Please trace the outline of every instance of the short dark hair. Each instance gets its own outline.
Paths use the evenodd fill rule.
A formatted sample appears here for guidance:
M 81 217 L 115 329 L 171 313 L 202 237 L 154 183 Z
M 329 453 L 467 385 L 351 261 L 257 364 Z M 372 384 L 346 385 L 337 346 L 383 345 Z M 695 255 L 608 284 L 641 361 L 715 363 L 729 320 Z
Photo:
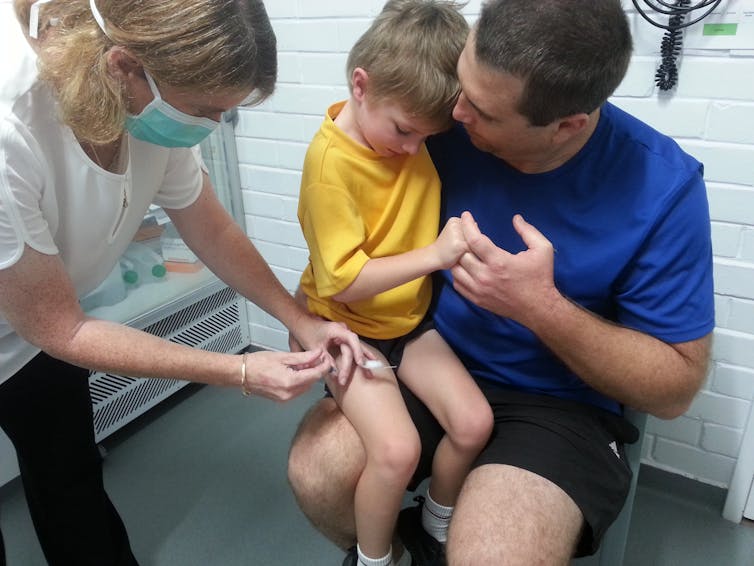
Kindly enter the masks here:
M 632 39 L 627 19 L 619 0 L 488 0 L 483 6 L 475 31 L 475 53 L 477 60 L 496 71 L 508 73 L 524 81 L 524 88 L 517 110 L 535 126 L 546 125 L 560 118 L 579 113 L 590 113 L 600 107 L 619 85 L 625 75 L 632 53 Z

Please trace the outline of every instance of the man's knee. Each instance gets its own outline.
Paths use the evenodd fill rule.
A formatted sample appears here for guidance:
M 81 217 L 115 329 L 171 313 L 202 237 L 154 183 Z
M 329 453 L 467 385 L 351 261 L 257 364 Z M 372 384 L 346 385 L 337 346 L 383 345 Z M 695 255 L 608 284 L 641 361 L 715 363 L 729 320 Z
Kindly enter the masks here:
M 346 486 L 356 482 L 363 466 L 363 450 L 358 435 L 332 398 L 325 398 L 316 403 L 303 418 L 294 436 L 289 453 L 288 464 L 288 480 L 298 500 L 321 496 L 323 492 L 338 485 Z
M 509 466 L 492 464 L 483 466 L 472 471 L 465 484 L 455 510 L 448 537 L 448 563 L 461 566 L 478 564 L 523 565 L 535 564 L 566 565 L 573 554 L 583 523 L 583 518 L 578 507 L 559 487 L 545 479 L 530 472 Z
M 298 504 L 303 513 L 319 531 L 338 546 L 345 549 L 355 544 L 355 532 L 353 503 L 355 488 L 364 466 L 364 450 L 358 435 L 332 399 L 323 399 L 314 406 L 303 419 L 293 440 L 288 460 L 288 478 Z
M 322 435 L 326 435 L 329 428 L 328 421 L 335 417 L 334 411 L 332 410 L 328 399 L 323 399 L 310 408 L 299 424 L 290 446 L 288 458 L 288 479 L 294 491 L 298 494 L 299 489 L 304 489 L 306 483 L 310 480 L 316 480 L 318 467 L 311 464 L 318 459 L 318 451 L 317 444 L 322 442 Z

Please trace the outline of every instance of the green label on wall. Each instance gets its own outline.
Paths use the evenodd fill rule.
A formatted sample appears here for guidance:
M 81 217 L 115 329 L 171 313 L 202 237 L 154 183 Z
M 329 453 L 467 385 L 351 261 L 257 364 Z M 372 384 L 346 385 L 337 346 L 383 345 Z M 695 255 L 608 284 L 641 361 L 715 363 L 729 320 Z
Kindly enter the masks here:
M 737 31 L 737 24 L 733 23 L 712 23 L 703 25 L 703 36 L 735 36 Z

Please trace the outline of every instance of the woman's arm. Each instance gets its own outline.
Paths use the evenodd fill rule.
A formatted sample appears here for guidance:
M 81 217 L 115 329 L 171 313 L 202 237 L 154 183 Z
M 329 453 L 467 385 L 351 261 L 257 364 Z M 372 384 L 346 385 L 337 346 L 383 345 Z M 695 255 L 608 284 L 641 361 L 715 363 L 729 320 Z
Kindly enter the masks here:
M 342 363 L 338 370 L 341 381 L 348 379 L 354 358 L 359 362 L 363 361 L 363 353 L 357 337 L 343 325 L 318 319 L 297 303 L 274 275 L 265 261 L 246 235 L 222 206 L 217 198 L 205 173 L 203 190 L 196 202 L 183 209 L 166 210 L 185 242 L 208 267 L 226 283 L 284 324 L 299 343 L 307 349 L 328 349 L 334 346 L 339 348 L 342 355 Z
M 137 377 L 156 377 L 181 379 L 216 385 L 241 386 L 243 357 L 206 351 L 176 344 L 127 326 L 86 316 L 81 309 L 71 282 L 58 255 L 44 255 L 27 246 L 18 262 L 0 272 L 0 312 L 21 337 L 54 357 L 81 367 Z M 329 370 L 330 365 L 320 351 L 293 354 L 266 352 L 246 354 L 246 390 L 277 400 L 286 400 L 302 393 Z

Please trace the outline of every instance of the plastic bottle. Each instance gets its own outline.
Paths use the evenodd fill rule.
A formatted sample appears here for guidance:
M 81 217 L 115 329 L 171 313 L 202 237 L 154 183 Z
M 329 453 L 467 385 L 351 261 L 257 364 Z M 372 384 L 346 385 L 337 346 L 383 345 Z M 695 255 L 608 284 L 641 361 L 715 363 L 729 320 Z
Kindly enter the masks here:
M 139 283 L 139 276 L 134 262 L 125 257 L 121 256 L 119 261 L 120 265 L 121 277 L 127 289 L 137 287 Z
M 132 242 L 123 254 L 123 258 L 128 261 L 132 262 L 134 271 L 138 274 L 137 283 L 142 284 L 164 281 L 167 273 L 162 257 L 148 246 L 140 243 Z M 124 271 L 124 278 L 127 276 Z
M 113 305 L 125 299 L 127 294 L 126 286 L 121 273 L 121 265 L 116 265 L 101 284 L 88 294 L 81 298 L 80 303 L 83 310 L 88 311 L 97 307 Z

